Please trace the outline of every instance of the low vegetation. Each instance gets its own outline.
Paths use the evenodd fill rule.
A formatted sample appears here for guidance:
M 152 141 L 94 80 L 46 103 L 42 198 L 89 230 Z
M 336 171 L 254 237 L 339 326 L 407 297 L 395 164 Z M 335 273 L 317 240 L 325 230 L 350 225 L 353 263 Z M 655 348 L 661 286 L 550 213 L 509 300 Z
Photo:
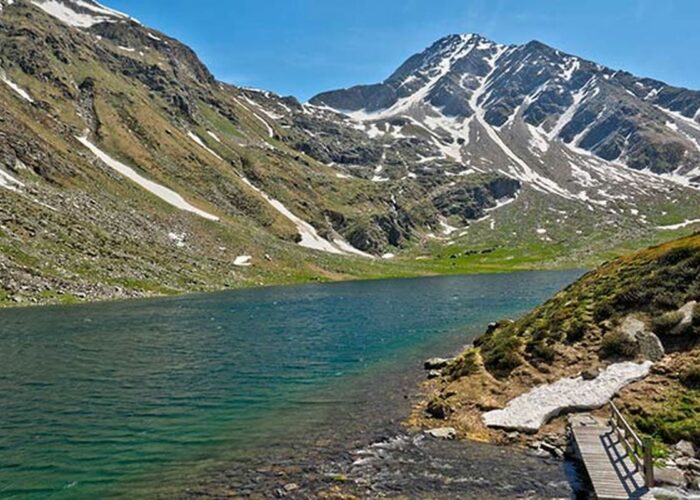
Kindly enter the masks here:
M 686 439 L 700 446 L 700 314 L 700 306 L 696 305 L 692 327 L 680 333 L 675 331 L 684 316 L 678 309 L 694 300 L 700 300 L 700 233 L 613 260 L 586 274 L 577 281 L 528 314 L 514 321 L 501 321 L 493 325 L 443 372 L 444 378 L 429 383 L 435 394 L 440 394 L 440 406 L 451 408 L 450 424 L 475 439 L 504 440 L 504 435 L 483 426 L 480 416 L 485 409 L 502 407 L 509 400 L 540 384 L 578 375 L 595 376 L 596 371 L 614 361 L 639 359 L 643 355 L 637 337 L 620 327 L 629 314 L 639 320 L 647 331 L 655 331 L 667 353 L 645 380 L 631 385 L 620 394 L 619 405 L 630 417 L 640 431 L 656 438 L 661 447 Z

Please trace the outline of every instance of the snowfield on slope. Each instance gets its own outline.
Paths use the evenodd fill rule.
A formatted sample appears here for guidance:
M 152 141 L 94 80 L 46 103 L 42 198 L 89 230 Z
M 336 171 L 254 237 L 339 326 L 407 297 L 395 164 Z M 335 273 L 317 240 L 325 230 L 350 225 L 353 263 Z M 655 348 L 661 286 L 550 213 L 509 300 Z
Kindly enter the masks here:
M 170 189 L 162 185 L 148 179 L 139 174 L 132 168 L 112 158 L 107 154 L 101 150 L 86 137 L 76 137 L 77 140 L 87 148 L 104 163 L 111 168 L 169 204 L 179 209 L 193 213 L 199 216 L 212 221 L 220 221 L 218 217 L 196 207 L 187 202 L 181 195 Z
M 247 178 L 242 177 L 242 180 L 250 187 L 257 192 L 276 210 L 293 223 L 294 223 L 301 236 L 300 246 L 329 253 L 341 255 L 353 254 L 365 257 L 372 257 L 372 256 L 354 248 L 354 247 L 342 239 L 338 238 L 331 242 L 320 236 L 316 230 L 312 225 L 296 216 L 283 204 L 279 201 L 273 198 L 250 182 Z

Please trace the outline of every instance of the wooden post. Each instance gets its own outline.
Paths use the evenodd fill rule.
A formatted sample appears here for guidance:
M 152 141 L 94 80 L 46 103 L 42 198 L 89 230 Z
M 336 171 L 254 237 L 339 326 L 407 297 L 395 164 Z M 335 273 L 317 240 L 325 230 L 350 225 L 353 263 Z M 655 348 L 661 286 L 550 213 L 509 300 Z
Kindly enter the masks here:
M 643 440 L 643 456 L 644 472 L 645 486 L 651 489 L 654 485 L 654 470 L 652 452 L 653 444 L 653 440 L 646 436 Z

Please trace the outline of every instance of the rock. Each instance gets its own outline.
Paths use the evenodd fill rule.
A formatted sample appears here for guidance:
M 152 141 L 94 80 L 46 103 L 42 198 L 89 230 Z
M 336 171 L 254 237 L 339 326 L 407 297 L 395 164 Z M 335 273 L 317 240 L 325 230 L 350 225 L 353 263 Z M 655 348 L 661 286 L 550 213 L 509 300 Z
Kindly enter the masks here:
M 658 337 L 652 332 L 644 330 L 645 331 L 638 332 L 636 337 L 638 344 L 640 354 L 651 361 L 659 361 L 664 357 L 665 353 L 664 347 Z
M 284 486 L 284 490 L 288 492 L 291 492 L 296 490 L 300 488 L 299 487 L 296 483 L 289 483 L 285 485 Z
M 436 357 L 428 359 L 424 363 L 424 370 L 438 370 L 443 368 L 447 366 L 452 360 L 452 358 L 445 358 Z
M 642 379 L 647 376 L 652 365 L 649 360 L 642 363 L 624 362 L 611 365 L 594 380 L 584 380 L 580 377 L 574 378 L 563 378 L 553 383 L 540 386 L 510 401 L 504 409 L 490 411 L 482 415 L 483 422 L 490 427 L 527 432 L 536 432 L 545 423 L 555 416 L 573 411 L 588 410 L 604 406 L 621 389 L 628 384 Z
M 442 374 L 440 370 L 438 370 L 432 369 L 434 370 L 429 370 L 427 377 L 429 379 L 439 378 Z
M 598 377 L 601 371 L 597 368 L 590 368 L 586 370 L 584 370 L 581 374 L 581 376 L 583 380 L 592 380 Z
M 681 454 L 682 456 L 694 458 L 696 453 L 694 445 L 690 441 L 682 440 L 674 445 L 674 450 Z
M 540 448 L 544 451 L 556 458 L 562 458 L 564 454 L 562 450 L 559 447 L 545 441 L 541 444 Z
M 618 329 L 618 331 L 622 334 L 631 342 L 637 342 L 637 335 L 643 332 L 647 328 L 643 322 L 632 315 L 628 315 L 623 321 Z
M 444 427 L 442 428 L 437 428 L 426 430 L 425 433 L 430 436 L 435 438 L 442 439 L 447 439 L 451 440 L 456 438 L 457 434 L 455 429 L 451 427 Z
M 660 486 L 669 486 L 681 488 L 686 485 L 685 477 L 682 471 L 674 467 L 654 467 L 654 473 L 655 485 Z
M 671 335 L 681 335 L 687 332 L 691 328 L 693 320 L 693 315 L 694 309 L 697 303 L 696 301 L 692 301 L 687 303 L 678 310 L 683 316 L 679 323 L 668 333 Z

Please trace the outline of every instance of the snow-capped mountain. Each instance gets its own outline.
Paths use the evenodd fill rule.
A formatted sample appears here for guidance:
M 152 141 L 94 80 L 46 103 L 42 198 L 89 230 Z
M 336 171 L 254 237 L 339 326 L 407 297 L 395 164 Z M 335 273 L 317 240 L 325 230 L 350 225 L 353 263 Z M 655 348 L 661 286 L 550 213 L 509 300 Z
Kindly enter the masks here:
M 124 296 L 356 276 L 401 275 L 591 263 L 612 252 L 691 231 L 699 218 L 697 93 L 601 67 L 534 42 L 520 47 L 500 45 L 475 35 L 447 37 L 409 59 L 384 83 L 325 93 L 302 105 L 296 99 L 219 82 L 188 46 L 125 15 L 91 0 L 0 0 L 0 302 Z
M 655 80 L 637 78 L 625 72 L 615 71 L 535 42 L 520 46 L 504 46 L 475 34 L 446 36 L 421 53 L 410 58 L 383 83 L 323 93 L 310 100 L 313 105 L 329 107 L 345 114 L 363 126 L 369 134 L 387 133 L 399 137 L 421 135 L 430 138 L 434 146 L 433 158 L 450 158 L 476 171 L 496 171 L 520 181 L 539 191 L 566 198 L 590 199 L 598 203 L 636 191 L 663 189 L 667 179 L 685 186 L 700 186 L 700 93 L 671 87 Z

